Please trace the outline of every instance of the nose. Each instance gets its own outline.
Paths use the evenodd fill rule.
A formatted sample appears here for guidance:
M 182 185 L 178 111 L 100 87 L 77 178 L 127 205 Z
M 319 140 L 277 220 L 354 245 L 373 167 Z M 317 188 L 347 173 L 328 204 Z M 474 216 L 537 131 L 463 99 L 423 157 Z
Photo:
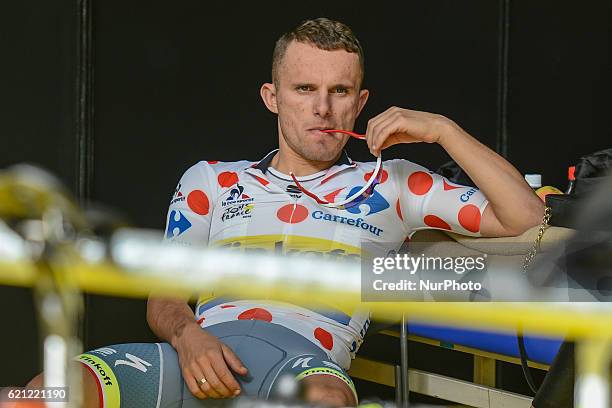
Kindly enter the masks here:
M 322 90 L 321 92 L 317 93 L 314 102 L 313 110 L 315 115 L 324 118 L 329 117 L 332 113 L 332 108 L 331 103 L 330 96 L 328 92 Z

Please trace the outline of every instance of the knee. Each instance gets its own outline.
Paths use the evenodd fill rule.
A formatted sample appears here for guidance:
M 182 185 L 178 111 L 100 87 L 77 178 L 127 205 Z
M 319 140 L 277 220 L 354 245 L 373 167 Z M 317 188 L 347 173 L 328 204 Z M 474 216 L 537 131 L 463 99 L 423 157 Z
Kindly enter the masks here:
M 316 375 L 304 379 L 304 397 L 307 402 L 332 407 L 338 407 L 355 406 L 356 402 L 351 389 L 341 380 L 335 377 L 324 375 Z

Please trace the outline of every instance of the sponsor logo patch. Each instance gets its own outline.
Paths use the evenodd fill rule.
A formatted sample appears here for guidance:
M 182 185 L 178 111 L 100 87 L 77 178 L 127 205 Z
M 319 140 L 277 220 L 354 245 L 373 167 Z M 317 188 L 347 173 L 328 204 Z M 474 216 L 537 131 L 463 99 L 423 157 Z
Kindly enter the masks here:
M 176 237 L 180 235 L 189 229 L 192 225 L 190 221 L 181 212 L 176 210 L 172 210 L 169 217 L 167 230 L 166 231 L 166 238 L 172 238 Z
M 320 210 L 315 210 L 317 211 L 313 211 L 311 216 L 313 219 L 339 223 L 344 224 L 367 231 L 379 237 L 384 230 L 374 225 L 367 223 L 362 217 L 355 219 L 351 218 L 337 215 L 333 215 Z
M 176 204 L 174 203 L 185 201 L 185 197 L 181 191 L 181 183 L 179 183 L 176 188 L 172 197 L 170 204 L 171 205 Z
M 359 214 L 363 216 L 373 215 L 386 209 L 390 207 L 390 205 L 386 199 L 378 192 L 374 190 L 372 195 L 365 200 L 361 203 L 352 207 L 345 209 L 349 212 L 353 214 Z M 352 188 L 349 192 L 346 197 L 349 197 L 358 192 L 363 186 L 357 186 Z M 364 214 L 362 211 L 365 207 L 366 211 Z

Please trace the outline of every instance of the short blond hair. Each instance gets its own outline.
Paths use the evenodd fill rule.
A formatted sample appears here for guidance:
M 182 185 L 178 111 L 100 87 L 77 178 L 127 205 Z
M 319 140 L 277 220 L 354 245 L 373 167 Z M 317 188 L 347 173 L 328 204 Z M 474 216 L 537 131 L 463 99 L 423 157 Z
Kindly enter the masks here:
M 318 19 L 307 20 L 303 22 L 293 30 L 282 35 L 276 42 L 273 54 L 272 67 L 272 79 L 275 85 L 278 86 L 278 73 L 280 65 L 288 47 L 292 41 L 309 44 L 326 51 L 340 50 L 344 50 L 358 55 L 361 70 L 361 84 L 363 81 L 365 71 L 363 50 L 360 43 L 350 28 L 343 23 L 325 18 L 316 18 Z

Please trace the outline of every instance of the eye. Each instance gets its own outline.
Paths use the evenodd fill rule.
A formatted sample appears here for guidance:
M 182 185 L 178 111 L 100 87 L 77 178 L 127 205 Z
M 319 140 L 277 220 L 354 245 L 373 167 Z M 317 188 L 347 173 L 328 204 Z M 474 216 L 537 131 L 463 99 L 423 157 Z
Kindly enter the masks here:
M 308 85 L 300 85 L 296 87 L 296 90 L 299 92 L 308 92 L 312 90 L 312 87 Z
M 340 94 L 346 94 L 348 93 L 348 89 L 347 88 L 339 87 L 335 89 L 334 92 Z

